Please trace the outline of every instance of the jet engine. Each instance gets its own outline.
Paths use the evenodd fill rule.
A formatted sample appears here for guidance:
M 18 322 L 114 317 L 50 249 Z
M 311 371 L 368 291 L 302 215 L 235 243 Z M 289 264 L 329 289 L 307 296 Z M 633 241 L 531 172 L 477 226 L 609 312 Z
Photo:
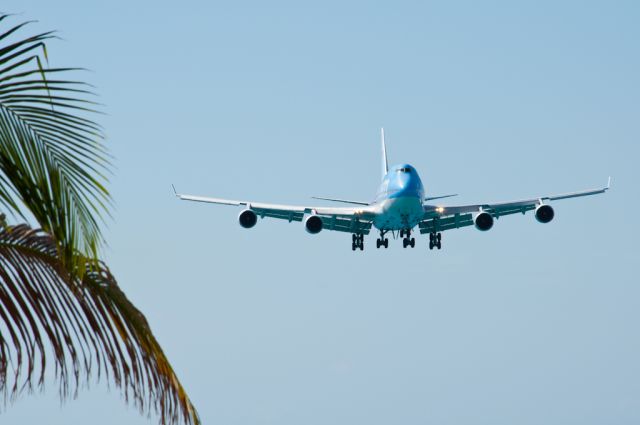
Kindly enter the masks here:
M 319 216 L 315 215 L 309 215 L 305 220 L 304 225 L 307 232 L 311 234 L 316 234 L 320 232 L 323 228 L 323 224 L 322 220 Z
M 483 231 L 487 231 L 491 229 L 494 223 L 494 220 L 490 213 L 485 212 L 481 212 L 474 216 L 474 223 L 477 230 Z
M 245 209 L 239 214 L 238 219 L 240 225 L 244 228 L 252 228 L 257 222 L 257 216 L 255 212 L 249 209 Z
M 549 223 L 554 217 L 554 210 L 550 205 L 542 204 L 536 208 L 535 213 L 535 217 L 538 222 L 543 223 Z

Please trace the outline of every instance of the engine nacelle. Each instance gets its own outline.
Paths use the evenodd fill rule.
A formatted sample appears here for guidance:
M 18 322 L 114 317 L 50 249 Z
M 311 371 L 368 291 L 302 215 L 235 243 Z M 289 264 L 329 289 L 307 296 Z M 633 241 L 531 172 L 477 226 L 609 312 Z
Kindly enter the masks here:
M 240 225 L 244 228 L 252 228 L 257 222 L 257 216 L 255 212 L 249 209 L 245 209 L 239 214 L 238 219 Z
M 320 232 L 323 228 L 323 224 L 322 220 L 319 216 L 315 215 L 309 215 L 305 220 L 304 225 L 307 232 L 311 234 L 316 234 Z
M 535 211 L 535 217 L 538 222 L 543 223 L 548 223 L 553 220 L 554 216 L 554 210 L 550 205 L 542 204 L 537 207 Z
M 482 231 L 486 231 L 490 230 L 493 226 L 494 222 L 492 215 L 486 212 L 481 212 L 474 216 L 474 222 L 476 229 Z

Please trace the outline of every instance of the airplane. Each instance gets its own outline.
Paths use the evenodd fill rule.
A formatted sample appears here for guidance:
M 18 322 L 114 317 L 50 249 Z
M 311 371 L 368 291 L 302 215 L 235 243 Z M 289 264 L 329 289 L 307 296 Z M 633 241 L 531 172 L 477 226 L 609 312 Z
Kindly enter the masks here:
M 283 205 L 205 197 L 193 195 L 179 194 L 173 189 L 176 196 L 182 200 L 245 207 L 238 215 L 239 224 L 244 228 L 254 228 L 259 218 L 267 217 L 302 222 L 308 234 L 319 234 L 323 229 L 352 233 L 352 250 L 364 250 L 364 236 L 369 234 L 372 227 L 376 227 L 380 235 L 376 242 L 377 248 L 388 248 L 389 241 L 386 236 L 389 232 L 403 239 L 403 247 L 415 248 L 415 238 L 411 236 L 416 226 L 421 234 L 429 234 L 429 250 L 442 248 L 442 232 L 472 225 L 480 231 L 488 231 L 493 227 L 495 219 L 508 215 L 533 211 L 537 222 L 548 223 L 555 217 L 554 208 L 547 202 L 606 193 L 611 187 L 611 177 L 605 187 L 562 194 L 542 196 L 535 198 L 505 202 L 450 206 L 432 205 L 430 201 L 456 196 L 456 194 L 426 197 L 424 186 L 415 168 L 407 163 L 388 167 L 384 130 L 381 128 L 382 156 L 382 182 L 373 201 L 365 202 L 332 198 L 312 197 L 316 199 L 352 205 L 348 207 L 300 206 Z

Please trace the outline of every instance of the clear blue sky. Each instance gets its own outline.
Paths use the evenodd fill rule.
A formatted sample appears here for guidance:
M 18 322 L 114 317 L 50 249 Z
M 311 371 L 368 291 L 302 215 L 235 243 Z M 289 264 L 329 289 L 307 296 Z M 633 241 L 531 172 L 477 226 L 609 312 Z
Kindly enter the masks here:
M 510 1 L 322 2 L 174 2 L 2 0 L 2 10 L 40 21 L 26 31 L 58 29 L 64 39 L 49 46 L 52 66 L 86 66 L 109 115 L 103 119 L 117 167 L 111 186 L 117 208 L 106 234 L 110 245 L 105 254 L 125 291 L 145 313 L 206 424 L 476 424 L 498 425 L 640 423 L 640 288 L 638 279 L 640 115 L 640 3 L 636 1 Z M 285 203 L 308 203 L 313 195 L 370 200 L 379 182 L 379 126 L 386 128 L 390 162 L 409 162 L 417 168 L 430 194 L 461 193 L 455 202 L 497 201 L 600 186 L 612 174 L 614 189 L 605 196 L 556 203 L 556 220 L 540 226 L 531 215 L 504 218 L 487 234 L 469 228 L 443 234 L 443 252 L 430 252 L 423 237 L 413 250 L 403 250 L 397 241 L 387 250 L 375 250 L 371 235 L 364 253 L 351 253 L 349 235 L 326 232 L 309 236 L 300 224 L 262 220 L 251 232 L 238 227 L 235 208 L 178 202 L 171 193 L 171 182 L 184 192 Z M 123 404 L 118 393 L 99 384 L 60 407 L 53 383 L 43 395 L 23 397 L 0 415 L 0 422 L 84 425 L 157 423 Z

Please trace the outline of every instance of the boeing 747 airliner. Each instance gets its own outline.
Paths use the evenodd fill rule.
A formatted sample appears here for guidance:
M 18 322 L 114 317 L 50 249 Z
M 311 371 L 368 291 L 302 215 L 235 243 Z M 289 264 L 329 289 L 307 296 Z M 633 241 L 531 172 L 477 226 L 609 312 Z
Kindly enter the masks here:
M 372 225 L 378 230 L 380 235 L 376 242 L 377 248 L 388 248 L 388 232 L 403 238 L 403 248 L 415 247 L 415 239 L 411 236 L 416 226 L 421 234 L 429 234 L 429 249 L 442 249 L 442 231 L 473 225 L 480 231 L 487 231 L 493 227 L 494 220 L 502 216 L 533 211 L 538 223 L 549 223 L 554 217 L 554 209 L 547 202 L 604 193 L 610 188 L 610 178 L 606 187 L 563 194 L 536 197 L 531 199 L 494 203 L 454 206 L 441 206 L 429 204 L 430 201 L 456 195 L 425 197 L 425 189 L 415 168 L 408 164 L 404 164 L 388 167 L 384 130 L 381 130 L 382 148 L 382 169 L 383 179 L 373 202 L 365 202 L 328 198 L 314 198 L 353 205 L 349 208 L 279 205 L 180 194 L 176 193 L 177 197 L 184 200 L 244 207 L 237 218 L 243 228 L 252 228 L 259 219 L 267 217 L 302 222 L 307 232 L 317 234 L 324 229 L 352 233 L 352 250 L 364 250 L 364 236 L 369 234 Z

